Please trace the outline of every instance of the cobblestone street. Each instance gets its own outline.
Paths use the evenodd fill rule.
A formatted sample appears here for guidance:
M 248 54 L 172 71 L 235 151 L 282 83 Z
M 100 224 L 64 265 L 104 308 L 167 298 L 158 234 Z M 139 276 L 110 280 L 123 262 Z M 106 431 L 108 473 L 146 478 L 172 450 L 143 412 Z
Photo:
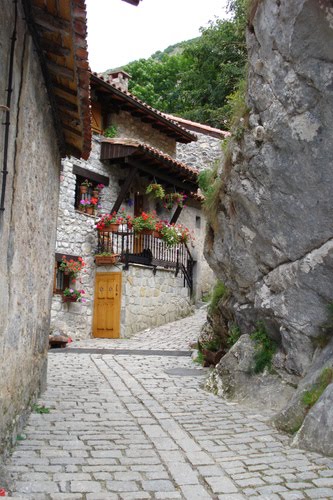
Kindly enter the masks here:
M 229 500 L 252 499 L 333 499 L 333 459 L 289 447 L 289 438 L 277 432 L 264 422 L 267 418 L 236 404 L 228 403 L 201 389 L 206 371 L 191 361 L 189 344 L 195 341 L 206 312 L 201 310 L 191 317 L 162 327 L 135 335 L 131 340 L 92 340 L 77 342 L 68 349 L 49 353 L 48 388 L 39 402 L 50 408 L 50 414 L 33 413 L 25 430 L 26 439 L 20 441 L 6 468 L 12 497 L 32 500 L 47 499 L 61 500 L 142 499 L 220 499 Z M 134 353 L 91 353 L 87 349 L 132 349 Z M 162 353 L 137 354 L 138 350 L 167 351 Z

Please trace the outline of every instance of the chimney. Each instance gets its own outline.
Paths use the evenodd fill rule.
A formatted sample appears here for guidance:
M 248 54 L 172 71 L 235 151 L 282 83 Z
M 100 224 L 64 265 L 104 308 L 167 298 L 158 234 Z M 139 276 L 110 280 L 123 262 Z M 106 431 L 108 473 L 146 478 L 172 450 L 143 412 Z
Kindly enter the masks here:
M 109 83 L 114 85 L 119 88 L 123 91 L 128 91 L 128 84 L 129 80 L 131 77 L 129 74 L 122 70 L 118 70 L 120 71 L 116 71 L 109 73 L 108 74 L 108 79 Z

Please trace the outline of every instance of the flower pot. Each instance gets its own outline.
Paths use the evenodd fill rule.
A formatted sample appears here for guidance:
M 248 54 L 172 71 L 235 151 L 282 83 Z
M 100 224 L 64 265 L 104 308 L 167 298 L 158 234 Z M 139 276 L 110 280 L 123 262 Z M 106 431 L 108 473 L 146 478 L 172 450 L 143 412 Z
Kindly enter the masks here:
M 62 296 L 62 301 L 65 302 L 77 302 L 77 299 L 74 297 Z
M 93 215 L 94 213 L 94 208 L 92 207 L 85 207 L 85 213 L 89 215 Z
M 119 258 L 119 254 L 114 254 L 112 255 L 107 256 L 99 255 L 101 256 L 96 255 L 95 258 L 95 262 L 97 266 L 108 265 L 113 265 L 117 262 Z
M 159 239 L 163 238 L 162 237 L 161 233 L 157 231 L 154 231 L 153 233 L 153 237 Z
M 92 192 L 92 196 L 95 198 L 99 198 L 99 191 L 97 190 L 93 190 Z
M 80 193 L 83 194 L 87 193 L 88 191 L 88 187 L 86 186 L 82 186 L 81 184 L 80 189 Z
M 83 213 L 85 212 L 85 208 L 87 208 L 83 205 L 79 205 L 79 206 L 78 210 Z

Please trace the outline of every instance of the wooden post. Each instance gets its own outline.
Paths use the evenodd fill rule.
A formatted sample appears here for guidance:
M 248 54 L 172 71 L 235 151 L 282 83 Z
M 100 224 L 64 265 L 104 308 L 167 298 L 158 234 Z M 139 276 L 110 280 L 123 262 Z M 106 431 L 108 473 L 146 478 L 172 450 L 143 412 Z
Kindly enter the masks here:
M 170 221 L 170 224 L 176 223 L 179 217 L 182 210 L 182 207 L 178 205 Z
M 131 185 L 138 170 L 138 167 L 130 167 L 130 171 L 124 183 L 116 201 L 113 206 L 110 213 L 117 212 L 118 212 L 119 209 Z

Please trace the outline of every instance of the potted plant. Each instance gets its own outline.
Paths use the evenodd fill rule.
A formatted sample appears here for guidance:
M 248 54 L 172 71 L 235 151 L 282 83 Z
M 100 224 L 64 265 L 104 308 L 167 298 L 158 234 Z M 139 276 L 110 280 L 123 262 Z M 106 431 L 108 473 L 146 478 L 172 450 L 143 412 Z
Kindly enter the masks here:
M 79 205 L 78 209 L 79 209 L 80 212 L 85 212 L 86 207 L 87 203 L 88 200 L 82 199 L 81 198 Z
M 182 243 L 186 244 L 187 243 L 191 240 L 189 239 L 193 239 L 193 234 L 192 236 L 189 230 L 189 229 L 181 224 L 177 224 L 176 227 L 179 237 L 179 242 Z
M 80 193 L 83 194 L 88 192 L 88 188 L 92 186 L 92 183 L 87 179 L 85 179 L 85 181 L 81 183 L 80 188 Z
M 120 254 L 116 254 L 104 252 L 105 253 L 100 253 L 95 255 L 95 262 L 97 266 L 108 265 L 113 265 L 119 260 Z
M 104 188 L 105 187 L 103 183 L 102 185 L 101 183 L 99 184 L 93 188 L 93 189 L 92 193 L 93 197 L 99 198 L 100 194 L 100 193 Z
M 98 231 L 103 232 L 114 232 L 118 231 L 119 227 L 119 225 L 124 224 L 126 221 L 126 215 L 123 211 L 121 214 L 114 212 L 111 214 L 107 214 L 102 216 L 97 222 L 96 227 Z
M 173 206 L 176 205 L 182 208 L 184 207 L 184 203 L 187 198 L 187 195 L 183 193 L 173 192 L 175 193 L 169 193 L 165 195 L 163 204 L 164 208 L 169 209 L 167 210 L 172 210 Z
M 161 184 L 156 183 L 152 183 L 148 185 L 146 190 L 146 194 L 150 194 L 155 198 L 159 199 L 163 199 L 165 197 L 165 193 L 164 189 Z
M 155 229 L 156 219 L 156 215 L 154 212 L 152 213 L 141 212 L 143 213 L 139 216 L 135 217 L 131 220 L 131 224 L 135 233 L 139 233 L 148 235 L 153 233 Z
M 60 271 L 65 272 L 63 273 L 72 277 L 72 278 L 76 278 L 79 273 L 85 266 L 86 265 L 83 259 L 79 256 L 77 260 L 72 259 L 68 260 L 66 256 L 62 256 L 62 260 L 60 265 L 59 268 Z
M 85 290 L 76 290 L 72 288 L 67 288 L 63 291 L 62 296 L 63 302 L 86 302 L 86 299 L 81 296 L 85 294 Z
M 162 238 L 161 231 L 164 226 L 165 223 L 162 221 L 158 220 L 155 224 L 154 232 L 153 233 L 153 237 L 160 239 Z
M 174 224 L 170 224 L 166 223 L 167 224 L 164 224 L 160 231 L 161 237 L 163 241 L 168 245 L 166 246 L 173 246 L 179 243 L 180 241 L 180 237 L 178 232 L 177 229 Z
M 95 211 L 95 209 L 98 203 L 98 198 L 93 197 L 89 200 L 86 200 L 86 213 L 90 215 L 93 215 Z

